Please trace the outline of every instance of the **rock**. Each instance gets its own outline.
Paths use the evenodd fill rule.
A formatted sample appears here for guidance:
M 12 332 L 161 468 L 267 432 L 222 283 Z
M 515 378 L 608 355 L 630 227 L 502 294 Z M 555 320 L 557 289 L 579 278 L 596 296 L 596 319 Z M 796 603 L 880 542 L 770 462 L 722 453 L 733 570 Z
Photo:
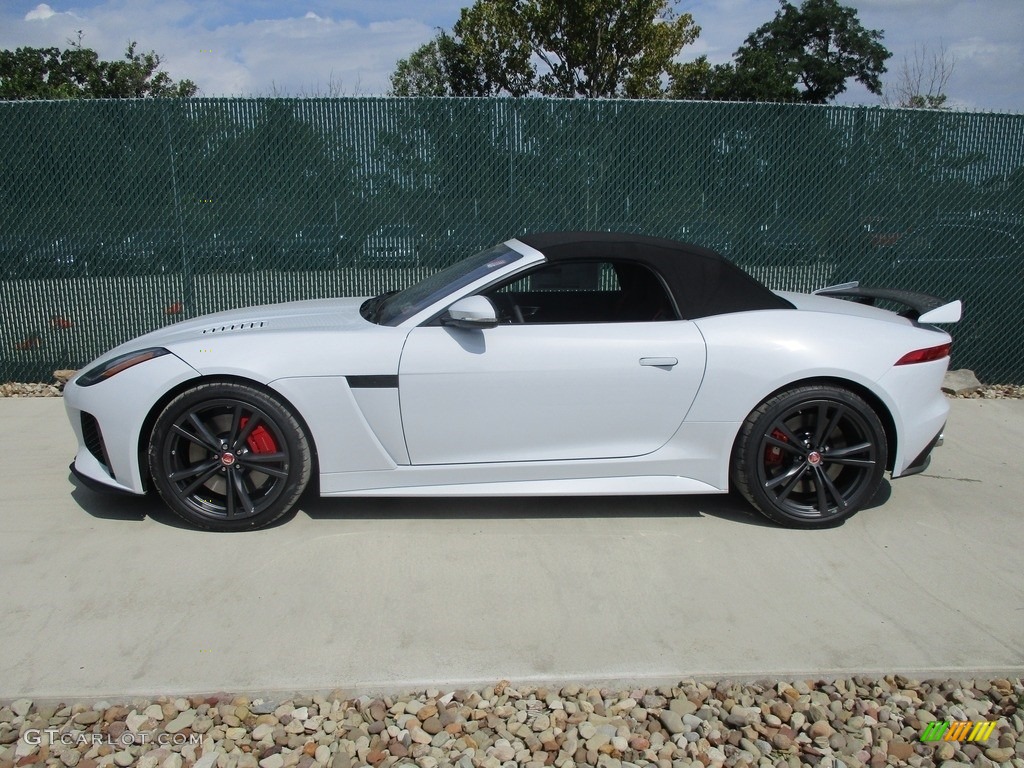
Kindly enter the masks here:
M 984 754 L 986 757 L 994 762 L 999 763 L 1007 762 L 1013 758 L 1015 753 L 1014 748 L 1010 747 L 992 747 L 985 750 Z
M 195 710 L 187 707 L 184 711 L 179 710 L 179 714 L 165 726 L 166 732 L 171 734 L 178 733 L 186 728 L 190 727 L 195 722 L 196 716 Z
M 325 766 L 330 762 L 331 756 L 330 748 L 326 745 L 322 744 L 316 747 L 314 754 L 316 761 Z
M 259 761 L 260 768 L 283 768 L 284 764 L 284 757 L 279 753 L 275 753 Z
M 807 711 L 807 719 L 812 723 L 824 720 L 828 720 L 831 714 L 830 710 L 823 706 L 818 704 L 812 704 Z
M 936 747 L 934 755 L 937 760 L 944 761 L 952 760 L 955 756 L 956 748 L 954 744 L 949 742 L 940 742 L 938 746 Z
M 813 723 L 809 729 L 808 732 L 812 739 L 823 738 L 827 738 L 831 736 L 834 731 L 830 724 L 826 720 L 822 719 Z
M 588 750 L 597 751 L 602 747 L 610 743 L 612 738 L 609 734 L 602 731 L 600 731 L 586 741 L 586 747 Z
M 335 755 L 331 763 L 331 768 L 351 768 L 352 760 L 345 750 L 339 750 Z
M 900 761 L 907 761 L 914 753 L 914 749 L 913 744 L 900 741 L 893 741 L 889 743 L 887 753 L 889 757 L 893 757 Z
M 697 709 L 697 705 L 688 699 L 684 698 L 676 698 L 671 701 L 669 705 L 670 710 L 680 715 L 693 714 Z
M 792 705 L 785 701 L 775 701 L 770 708 L 771 713 L 780 719 L 784 723 L 788 723 L 793 713 L 793 709 Z
M 726 723 L 732 726 L 742 728 L 760 720 L 761 716 L 761 710 L 756 707 L 750 707 L 734 706 L 725 719 Z
M 506 740 L 499 739 L 499 743 L 504 740 L 505 744 L 495 745 L 490 752 L 490 756 L 494 757 L 502 763 L 515 759 L 516 752 Z
M 659 715 L 659 719 L 666 729 L 673 735 L 685 732 L 686 729 L 684 725 L 680 714 L 671 710 L 663 710 Z
M 780 732 L 774 735 L 771 740 L 773 746 L 781 751 L 787 751 L 793 746 L 793 740 L 785 734 Z
M 96 710 L 87 710 L 77 714 L 73 719 L 77 724 L 84 725 L 92 725 L 96 723 L 100 720 L 102 713 Z
M 127 750 L 117 751 L 113 756 L 113 762 L 122 768 L 126 768 L 131 765 L 135 760 L 134 756 Z M 204 767 L 209 768 L 209 766 Z
M 23 718 L 26 717 L 31 709 L 32 701 L 26 698 L 21 698 L 11 703 L 10 708 L 15 716 Z
M 155 726 L 155 722 L 145 714 L 139 714 L 134 710 L 125 718 L 125 723 L 129 731 L 136 733 L 142 730 L 152 730 Z
M 959 370 L 949 371 L 945 374 L 942 386 L 942 391 L 955 396 L 960 396 L 972 393 L 982 389 L 982 385 L 972 370 L 968 369 L 957 369 Z
M 219 754 L 217 751 L 212 751 L 201 756 L 194 764 L 193 768 L 214 768 L 218 758 Z

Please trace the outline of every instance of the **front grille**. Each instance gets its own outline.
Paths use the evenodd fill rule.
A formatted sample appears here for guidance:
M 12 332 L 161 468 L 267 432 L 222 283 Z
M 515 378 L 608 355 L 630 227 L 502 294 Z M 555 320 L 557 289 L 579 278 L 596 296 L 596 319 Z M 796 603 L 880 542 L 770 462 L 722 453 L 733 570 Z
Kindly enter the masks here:
M 98 423 L 94 416 L 84 411 L 81 414 L 81 425 L 84 442 L 87 449 L 100 463 L 108 474 L 111 474 L 110 464 Z

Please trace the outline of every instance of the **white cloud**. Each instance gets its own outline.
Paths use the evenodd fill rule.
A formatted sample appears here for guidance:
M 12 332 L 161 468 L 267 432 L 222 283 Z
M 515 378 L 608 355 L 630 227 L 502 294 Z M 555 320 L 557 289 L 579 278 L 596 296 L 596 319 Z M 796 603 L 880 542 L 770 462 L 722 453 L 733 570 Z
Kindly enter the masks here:
M 27 13 L 24 17 L 26 21 L 33 21 L 44 20 L 55 15 L 56 12 L 47 4 L 43 3 Z

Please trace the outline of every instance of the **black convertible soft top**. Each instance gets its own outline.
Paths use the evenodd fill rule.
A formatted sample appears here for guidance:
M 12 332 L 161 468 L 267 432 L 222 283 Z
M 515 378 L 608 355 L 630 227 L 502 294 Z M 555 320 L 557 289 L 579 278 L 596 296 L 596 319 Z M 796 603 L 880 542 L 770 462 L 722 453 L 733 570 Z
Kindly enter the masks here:
M 525 235 L 515 238 L 546 255 L 550 261 L 610 258 L 625 259 L 645 264 L 663 277 L 676 302 L 683 318 L 689 319 L 736 312 L 767 309 L 792 309 L 793 305 L 775 294 L 741 269 L 717 253 L 697 245 L 666 239 L 640 235 L 599 232 L 555 232 Z

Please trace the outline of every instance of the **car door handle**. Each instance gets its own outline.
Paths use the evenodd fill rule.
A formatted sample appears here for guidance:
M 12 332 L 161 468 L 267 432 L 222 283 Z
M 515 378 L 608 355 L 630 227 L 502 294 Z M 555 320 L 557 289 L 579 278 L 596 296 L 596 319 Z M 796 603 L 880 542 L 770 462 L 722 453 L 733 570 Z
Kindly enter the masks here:
M 677 358 L 673 357 L 644 357 L 639 360 L 641 366 L 666 367 L 671 367 L 678 364 Z

